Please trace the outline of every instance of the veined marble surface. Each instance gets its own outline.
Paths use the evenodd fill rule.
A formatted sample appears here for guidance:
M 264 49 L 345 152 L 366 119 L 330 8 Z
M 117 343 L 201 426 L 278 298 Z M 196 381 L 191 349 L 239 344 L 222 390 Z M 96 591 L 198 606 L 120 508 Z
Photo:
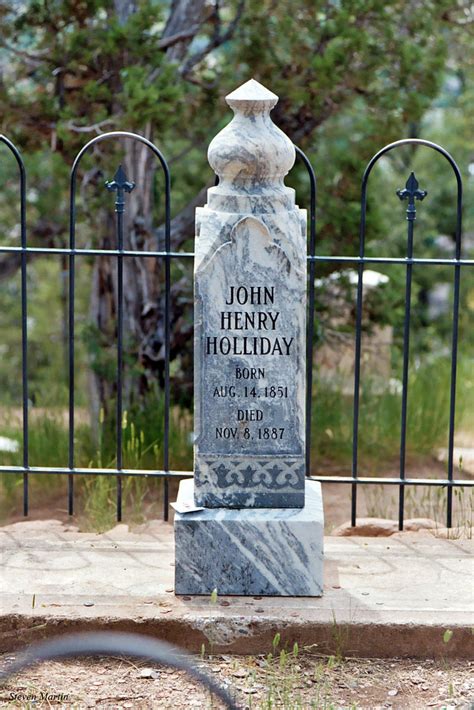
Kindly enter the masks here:
M 235 113 L 234 119 L 218 134 L 209 147 L 209 162 L 219 176 L 219 185 L 208 191 L 208 205 L 197 210 L 197 230 L 195 254 L 195 504 L 211 507 L 300 507 L 304 506 L 306 255 L 306 213 L 295 206 L 294 191 L 284 185 L 284 177 L 295 161 L 294 146 L 284 133 L 272 123 L 269 112 L 279 98 L 252 79 L 226 98 Z
M 220 595 L 322 596 L 323 587 L 323 544 L 324 522 L 320 483 L 306 480 L 306 501 L 303 509 L 240 509 L 216 508 L 192 513 L 175 515 L 175 594 L 209 595 L 215 588 Z M 193 500 L 193 479 L 180 482 L 178 501 Z

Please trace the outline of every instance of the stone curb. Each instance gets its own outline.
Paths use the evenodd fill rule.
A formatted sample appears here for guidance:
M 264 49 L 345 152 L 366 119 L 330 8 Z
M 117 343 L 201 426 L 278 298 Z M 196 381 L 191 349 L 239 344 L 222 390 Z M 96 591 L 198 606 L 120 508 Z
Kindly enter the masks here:
M 94 615 L 78 618 L 56 614 L 50 614 L 30 616 L 26 614 L 8 614 L 0 617 L 0 652 L 10 652 L 18 650 L 35 641 L 66 633 L 106 630 L 140 633 L 176 644 L 193 653 L 201 653 L 204 645 L 206 653 L 227 654 L 268 654 L 272 649 L 272 643 L 277 631 L 281 636 L 280 648 L 292 649 L 296 642 L 301 650 L 308 646 L 315 653 L 353 657 L 370 657 L 385 658 L 398 657 L 450 659 L 472 659 L 474 648 L 473 628 L 460 624 L 452 624 L 450 628 L 453 634 L 449 642 L 445 644 L 443 637 L 447 627 L 412 623 L 388 624 L 363 623 L 341 624 L 325 621 L 299 621 L 265 616 L 248 618 L 223 616 L 215 616 L 206 621 L 189 618 L 115 618 L 110 616 Z M 212 642 L 212 637 L 217 631 L 221 636 L 221 641 Z M 222 642 L 227 635 L 233 639 L 228 643 Z

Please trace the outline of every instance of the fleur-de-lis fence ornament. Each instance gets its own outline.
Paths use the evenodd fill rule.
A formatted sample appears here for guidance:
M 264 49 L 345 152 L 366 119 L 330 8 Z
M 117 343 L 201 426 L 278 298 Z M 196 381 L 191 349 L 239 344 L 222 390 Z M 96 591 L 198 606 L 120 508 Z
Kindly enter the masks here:
M 125 209 L 125 193 L 130 193 L 135 187 L 135 183 L 128 180 L 127 175 L 120 164 L 112 181 L 106 181 L 105 186 L 110 191 L 115 191 L 117 194 L 115 204 L 115 212 L 119 214 L 123 214 Z
M 412 221 L 416 220 L 416 210 L 415 201 L 417 198 L 420 202 L 428 195 L 427 191 L 419 189 L 419 184 L 413 171 L 411 172 L 404 189 L 398 189 L 396 193 L 401 201 L 408 200 L 408 204 L 406 212 L 407 216 L 407 220 Z

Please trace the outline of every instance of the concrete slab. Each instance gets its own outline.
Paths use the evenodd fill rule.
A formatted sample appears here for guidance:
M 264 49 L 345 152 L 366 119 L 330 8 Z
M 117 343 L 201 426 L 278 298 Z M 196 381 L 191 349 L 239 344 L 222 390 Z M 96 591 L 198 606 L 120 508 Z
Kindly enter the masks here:
M 472 540 L 441 540 L 428 533 L 404 533 L 388 538 L 325 538 L 325 589 L 323 598 L 219 597 L 216 604 L 204 597 L 174 597 L 174 550 L 172 525 L 156 521 L 130 532 L 123 524 L 104 534 L 80 533 L 55 520 L 19 523 L 0 529 L 0 651 L 13 650 L 33 640 L 65 631 L 110 628 L 151 634 L 198 652 L 204 644 L 216 652 L 269 653 L 275 633 L 280 632 L 283 644 L 311 645 L 320 652 L 365 656 L 457 657 L 474 658 L 474 548 Z M 444 644 L 443 635 L 446 629 L 454 631 L 450 642 Z

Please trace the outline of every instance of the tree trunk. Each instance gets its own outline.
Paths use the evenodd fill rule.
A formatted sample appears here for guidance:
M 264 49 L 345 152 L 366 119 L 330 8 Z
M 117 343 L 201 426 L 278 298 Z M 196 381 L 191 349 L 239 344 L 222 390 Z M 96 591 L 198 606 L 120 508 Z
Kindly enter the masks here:
M 164 275 L 163 260 L 144 257 L 138 258 L 124 257 L 123 262 L 123 314 L 124 352 L 123 399 L 125 409 L 145 395 L 156 381 L 162 388 L 164 380 Z M 101 407 L 107 415 L 112 410 L 116 392 L 117 288 L 117 258 L 99 257 L 94 261 L 90 307 L 90 314 L 97 340 L 92 352 L 91 393 L 92 418 L 96 421 Z M 164 247 L 163 228 L 154 232 L 152 228 L 153 200 L 153 183 L 158 161 L 147 147 L 137 141 L 125 140 L 123 168 L 129 180 L 135 183 L 135 190 L 125 196 L 124 231 L 124 248 L 142 251 L 153 250 Z M 189 399 L 192 390 L 191 343 L 192 328 L 191 319 L 185 317 L 192 305 L 192 283 L 182 278 L 171 290 L 171 317 L 172 321 L 171 358 L 181 356 L 181 394 Z M 192 28 L 196 34 L 203 15 L 205 0 L 174 0 L 163 34 L 163 40 L 184 33 L 185 39 L 173 43 L 166 50 L 167 60 L 175 62 L 183 61 L 193 37 Z M 203 202 L 205 191 L 201 191 L 174 222 L 177 232 L 174 248 L 194 231 L 194 207 Z M 120 22 L 125 23 L 137 7 L 132 0 L 115 0 L 114 7 Z M 116 222 L 107 217 L 101 248 L 116 248 Z M 141 134 L 153 141 L 152 126 L 147 125 Z
M 155 336 L 159 331 L 159 319 L 162 298 L 161 269 L 157 259 L 123 257 L 123 335 L 124 351 L 123 396 L 127 407 L 131 402 L 133 392 L 140 396 L 148 390 L 150 378 L 158 376 L 162 380 L 163 363 Z M 100 351 L 92 379 L 92 402 L 95 410 L 101 407 L 106 411 L 116 392 L 116 354 L 118 287 L 118 258 L 100 257 L 95 260 L 92 280 L 91 303 L 91 319 L 96 329 Z M 123 167 L 128 179 L 136 183 L 132 193 L 125 195 L 124 230 L 124 249 L 140 251 L 156 249 L 157 245 L 152 229 L 151 218 L 153 210 L 152 198 L 156 159 L 146 146 L 136 141 L 126 140 L 124 144 L 124 154 Z M 117 248 L 117 215 L 108 217 L 102 248 Z M 147 125 L 144 136 L 151 139 L 151 127 Z

